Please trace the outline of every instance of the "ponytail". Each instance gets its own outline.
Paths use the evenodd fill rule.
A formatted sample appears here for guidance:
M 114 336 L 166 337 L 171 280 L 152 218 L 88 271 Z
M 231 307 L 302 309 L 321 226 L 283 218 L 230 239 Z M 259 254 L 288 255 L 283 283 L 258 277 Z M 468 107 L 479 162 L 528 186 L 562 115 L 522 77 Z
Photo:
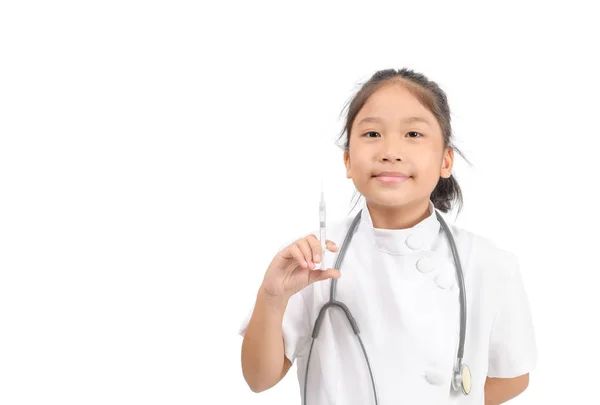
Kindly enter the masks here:
M 450 211 L 456 202 L 458 206 L 458 211 L 460 212 L 463 202 L 461 189 L 455 177 L 452 175 L 448 178 L 440 178 L 430 197 L 436 209 L 446 213 Z

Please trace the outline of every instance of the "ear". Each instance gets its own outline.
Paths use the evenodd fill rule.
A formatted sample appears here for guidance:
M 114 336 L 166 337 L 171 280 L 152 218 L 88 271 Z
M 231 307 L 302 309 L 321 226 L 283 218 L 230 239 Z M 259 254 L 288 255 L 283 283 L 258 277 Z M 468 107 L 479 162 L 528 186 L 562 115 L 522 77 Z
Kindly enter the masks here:
M 440 177 L 444 178 L 448 178 L 451 177 L 454 160 L 454 150 L 449 147 L 445 149 L 440 173 Z
M 345 150 L 343 156 L 344 160 L 344 164 L 346 168 L 346 175 L 347 179 L 351 179 L 352 177 L 351 171 L 350 160 L 349 151 L 347 150 Z

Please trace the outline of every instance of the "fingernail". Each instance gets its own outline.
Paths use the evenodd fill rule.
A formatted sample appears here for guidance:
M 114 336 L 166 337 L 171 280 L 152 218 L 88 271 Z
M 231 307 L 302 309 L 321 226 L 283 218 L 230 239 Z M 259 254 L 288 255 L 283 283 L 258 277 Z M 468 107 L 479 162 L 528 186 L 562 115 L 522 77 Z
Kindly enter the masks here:
M 321 257 L 318 253 L 316 256 L 315 254 L 315 261 L 316 263 L 320 263 L 321 259 Z

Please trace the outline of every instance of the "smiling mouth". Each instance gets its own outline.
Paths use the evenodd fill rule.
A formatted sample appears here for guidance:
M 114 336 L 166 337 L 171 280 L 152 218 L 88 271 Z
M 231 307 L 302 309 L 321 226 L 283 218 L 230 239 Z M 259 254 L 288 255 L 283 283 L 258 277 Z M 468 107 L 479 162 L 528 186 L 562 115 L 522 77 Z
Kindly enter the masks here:
M 400 183 L 410 178 L 410 176 L 401 175 L 397 174 L 382 174 L 374 176 L 374 178 L 383 183 L 388 184 Z

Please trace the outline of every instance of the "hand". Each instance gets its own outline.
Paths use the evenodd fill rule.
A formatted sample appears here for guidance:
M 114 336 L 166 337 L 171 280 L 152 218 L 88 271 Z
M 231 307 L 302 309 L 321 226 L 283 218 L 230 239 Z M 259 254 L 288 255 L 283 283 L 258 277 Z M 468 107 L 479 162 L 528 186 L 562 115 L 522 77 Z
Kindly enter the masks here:
M 323 254 L 320 242 L 313 234 L 300 239 L 283 249 L 275 256 L 267 270 L 261 287 L 266 294 L 273 298 L 278 298 L 287 299 L 301 290 L 314 283 L 332 278 L 338 279 L 341 275 L 338 269 L 316 269 L 316 264 L 322 261 Z M 337 252 L 338 249 L 334 242 L 326 240 L 326 249 L 332 252 Z

